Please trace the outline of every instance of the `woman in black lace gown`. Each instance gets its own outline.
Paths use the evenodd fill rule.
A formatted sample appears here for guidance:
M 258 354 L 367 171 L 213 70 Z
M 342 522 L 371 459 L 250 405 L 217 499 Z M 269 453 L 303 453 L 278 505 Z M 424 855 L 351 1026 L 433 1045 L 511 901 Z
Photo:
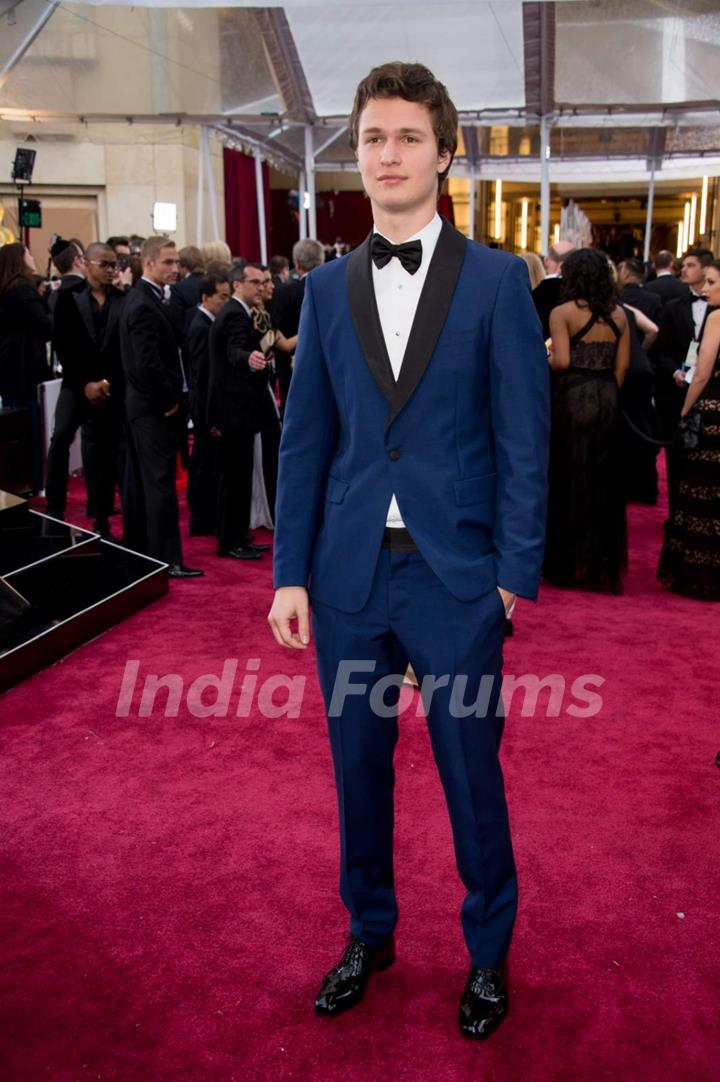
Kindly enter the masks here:
M 629 334 L 626 316 L 616 302 L 616 288 L 606 256 L 593 249 L 582 249 L 567 256 L 563 263 L 561 303 L 550 315 L 552 346 L 549 360 L 554 373 L 550 459 L 548 520 L 544 574 L 552 584 L 616 594 L 622 593 L 622 575 L 627 563 L 627 537 L 621 455 L 621 419 L 618 393 L 629 367 Z
M 707 316 L 695 371 L 682 412 L 683 419 L 692 411 L 700 412 L 701 428 L 697 448 L 683 452 L 680 466 L 677 503 L 668 527 L 658 570 L 658 578 L 677 593 L 703 600 L 720 601 L 720 311 L 714 311 Z M 703 295 L 713 307 L 720 306 L 720 261 L 715 261 L 707 268 Z

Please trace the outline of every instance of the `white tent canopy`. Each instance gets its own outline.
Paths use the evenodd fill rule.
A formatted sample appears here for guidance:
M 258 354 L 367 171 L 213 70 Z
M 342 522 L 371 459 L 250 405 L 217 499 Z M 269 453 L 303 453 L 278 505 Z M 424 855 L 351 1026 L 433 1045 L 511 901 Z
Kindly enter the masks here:
M 315 129 L 314 148 L 326 143 L 321 159 L 328 165 L 350 160 L 341 140 L 329 142 L 335 128 L 340 135 L 358 79 L 382 59 L 422 60 L 446 83 L 462 115 L 468 165 L 494 158 L 536 158 L 540 150 L 520 134 L 500 151 L 482 141 L 493 124 L 537 132 L 541 116 L 548 117 L 551 129 L 575 128 L 586 134 L 553 146 L 553 157 L 650 157 L 650 130 L 663 127 L 668 135 L 653 149 L 656 157 L 720 155 L 719 107 L 717 73 L 720 56 L 720 8 L 716 0 L 566 0 L 526 3 L 516 0 L 449 0 L 438 2 L 349 0 L 288 0 L 262 5 L 233 0 L 222 7 L 196 0 L 177 6 L 165 0 L 141 6 L 130 1 L 62 4 L 47 0 L 0 0 L 0 117 L 7 122 L 32 117 L 46 121 L 212 123 L 237 128 L 295 166 L 304 155 L 304 136 L 292 126 L 310 122 Z M 614 144 L 606 129 L 623 127 L 635 131 Z

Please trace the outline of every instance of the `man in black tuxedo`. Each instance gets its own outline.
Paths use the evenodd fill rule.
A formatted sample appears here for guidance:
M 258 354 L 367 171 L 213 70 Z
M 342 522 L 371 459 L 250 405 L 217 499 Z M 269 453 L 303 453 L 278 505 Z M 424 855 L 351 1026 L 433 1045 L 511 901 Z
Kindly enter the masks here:
M 708 249 L 693 249 L 688 251 L 683 260 L 681 278 L 688 290 L 688 296 L 668 302 L 663 308 L 659 334 L 650 354 L 655 366 L 655 400 L 664 440 L 674 439 L 687 391 L 686 367 L 699 344 L 707 315 L 708 305 L 701 295 L 706 269 L 714 257 Z M 666 449 L 670 513 L 674 508 L 677 480 L 678 456 L 674 446 Z
M 77 239 L 67 240 L 58 236 L 50 250 L 52 262 L 61 276 L 59 286 L 47 295 L 47 308 L 53 317 L 60 294 L 68 290 L 83 289 L 85 280 L 84 254 L 82 244 Z
M 207 421 L 210 427 L 216 430 L 220 443 L 220 477 L 217 520 L 218 555 L 244 560 L 259 560 L 265 547 L 254 545 L 249 537 L 255 434 L 262 431 L 269 510 L 274 514 L 279 438 L 277 413 L 270 386 L 269 360 L 260 347 L 264 332 L 256 328 L 252 311 L 261 306 L 264 287 L 264 273 L 260 264 L 248 263 L 230 272 L 232 297 L 217 317 L 210 330 L 210 371 Z M 275 468 L 272 472 L 273 439 Z
M 143 275 L 127 295 L 121 319 L 121 354 L 127 385 L 125 402 L 129 445 L 124 481 L 125 543 L 169 564 L 169 576 L 176 578 L 196 577 L 204 573 L 183 566 L 176 481 L 176 464 L 180 438 L 178 417 L 183 390 L 182 372 L 174 325 L 164 299 L 164 288 L 176 279 L 178 259 L 174 243 L 166 237 L 149 237 L 142 246 Z
M 632 257 L 620 263 L 617 270 L 618 278 L 618 284 L 620 288 L 619 298 L 621 303 L 637 308 L 655 323 L 659 323 L 662 309 L 662 303 L 659 297 L 653 292 L 648 292 L 643 284 L 644 266 L 642 260 Z
M 283 412 L 287 398 L 292 374 L 292 357 L 297 344 L 297 337 L 305 288 L 305 278 L 309 272 L 324 262 L 325 252 L 323 245 L 318 241 L 311 238 L 297 241 L 293 248 L 293 263 L 298 276 L 297 280 L 289 281 L 276 291 L 273 314 L 274 324 L 281 333 L 290 349 L 276 348 L 275 356 L 278 381 L 280 390 L 281 412 Z
M 177 283 L 172 287 L 171 298 L 180 311 L 181 317 L 181 326 L 186 327 L 187 321 L 195 308 L 201 302 L 201 285 L 204 273 L 204 260 L 201 252 L 196 246 L 186 246 L 178 252 L 179 268 L 179 277 Z
M 187 498 L 190 515 L 190 535 L 215 534 L 218 484 L 217 439 L 212 436 L 207 422 L 209 363 L 209 339 L 211 326 L 230 298 L 230 287 L 226 276 L 209 275 L 201 279 L 200 292 L 200 304 L 189 313 L 183 349 L 183 362 L 189 389 L 189 411 L 193 424 L 193 444 L 189 463 Z
M 558 241 L 553 244 L 544 260 L 546 276 L 532 292 L 532 298 L 543 328 L 543 337 L 547 340 L 550 336 L 549 321 L 551 310 L 561 303 L 561 275 L 562 263 L 568 254 L 574 250 L 573 245 L 567 241 Z
M 657 277 L 644 285 L 645 290 L 656 294 L 660 299 L 663 306 L 672 300 L 681 299 L 686 299 L 688 294 L 688 286 L 675 276 L 673 269 L 675 258 L 669 250 L 660 250 L 655 258 L 654 263 Z
M 53 347 L 63 369 L 63 382 L 55 413 L 55 423 L 48 454 L 46 490 L 47 513 L 55 518 L 64 519 L 67 496 L 69 451 L 78 428 L 82 425 L 82 458 L 89 504 L 94 508 L 95 530 L 112 541 L 109 519 L 113 507 L 122 424 L 123 381 L 118 325 L 126 294 L 112 286 L 118 258 L 106 244 L 94 243 L 87 248 L 84 260 L 86 278 L 78 279 L 81 285 L 59 291 L 55 309 Z

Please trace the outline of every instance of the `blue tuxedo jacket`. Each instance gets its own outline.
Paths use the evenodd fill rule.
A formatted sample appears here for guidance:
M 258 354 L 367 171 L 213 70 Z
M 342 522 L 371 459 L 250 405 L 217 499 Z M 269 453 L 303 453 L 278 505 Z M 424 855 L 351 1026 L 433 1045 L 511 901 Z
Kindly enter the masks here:
M 538 592 L 545 536 L 550 371 L 525 265 L 517 257 L 469 241 L 445 221 L 429 268 L 397 383 L 386 351 L 373 290 L 369 238 L 349 256 L 316 269 L 307 279 L 294 372 L 287 403 L 281 444 L 274 559 L 275 586 L 308 586 L 312 597 L 347 613 L 361 610 L 370 594 L 392 492 L 396 496 L 405 525 L 427 563 L 455 598 L 470 601 L 498 586 L 534 600 Z

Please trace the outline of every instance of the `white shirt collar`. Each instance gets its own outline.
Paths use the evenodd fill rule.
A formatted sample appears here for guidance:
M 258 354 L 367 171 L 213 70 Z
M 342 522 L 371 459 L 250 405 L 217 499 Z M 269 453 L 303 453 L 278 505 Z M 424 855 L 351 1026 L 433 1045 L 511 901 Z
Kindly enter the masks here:
M 156 283 L 147 277 L 143 275 L 140 279 L 150 285 L 155 292 L 161 297 L 165 294 L 162 286 Z
M 407 238 L 401 243 L 407 243 L 411 241 L 420 240 L 422 244 L 422 265 L 426 265 L 434 252 L 442 227 L 442 219 L 436 211 L 433 217 L 427 225 L 411 236 Z M 391 243 L 395 243 L 386 238 L 374 224 L 373 232 L 382 236 Z
M 658 278 L 666 276 L 670 276 L 674 277 L 673 271 L 669 270 L 661 270 L 657 272 L 656 277 Z
M 216 317 L 212 312 L 207 309 L 204 305 L 201 304 L 197 306 L 200 311 L 212 321 L 214 322 Z

